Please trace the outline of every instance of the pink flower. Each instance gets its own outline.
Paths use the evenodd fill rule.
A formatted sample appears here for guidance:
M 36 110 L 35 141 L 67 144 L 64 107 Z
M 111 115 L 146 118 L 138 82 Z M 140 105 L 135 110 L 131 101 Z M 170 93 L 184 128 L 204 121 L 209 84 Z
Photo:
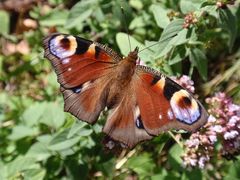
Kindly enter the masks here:
M 216 126 L 212 126 L 211 129 L 211 130 L 217 132 L 215 133 L 219 133 L 223 132 L 223 127 L 220 125 L 214 125 Z
M 194 93 L 195 89 L 194 87 L 194 83 L 190 78 L 189 76 L 185 75 L 184 75 L 180 77 L 171 77 L 172 81 L 173 80 L 185 88 L 192 93 Z
M 239 133 L 235 130 L 231 130 L 233 131 L 227 132 L 224 134 L 224 139 L 227 140 L 233 139 L 239 135 Z
M 224 156 L 229 154 L 233 156 L 240 153 L 240 106 L 233 103 L 232 99 L 228 97 L 225 93 L 220 92 L 215 94 L 215 96 L 205 99 L 209 107 L 208 111 L 210 115 L 207 123 L 201 131 L 194 133 L 190 136 L 190 139 L 185 142 L 185 153 L 182 158 L 184 162 L 183 163 L 185 167 L 194 167 L 198 166 L 200 168 L 204 168 L 207 163 L 210 163 L 212 156 L 217 155 L 225 155 Z M 214 146 L 216 142 L 220 142 L 221 146 L 220 150 L 214 150 Z M 194 146 L 194 150 L 193 148 L 194 142 L 198 142 L 198 146 Z M 199 163 L 194 164 L 190 161 L 196 161 Z M 189 142 L 191 139 L 191 143 Z
M 194 147 L 192 148 L 197 147 L 198 147 L 199 143 L 199 139 L 195 139 L 191 140 L 187 140 L 186 143 L 189 147 Z

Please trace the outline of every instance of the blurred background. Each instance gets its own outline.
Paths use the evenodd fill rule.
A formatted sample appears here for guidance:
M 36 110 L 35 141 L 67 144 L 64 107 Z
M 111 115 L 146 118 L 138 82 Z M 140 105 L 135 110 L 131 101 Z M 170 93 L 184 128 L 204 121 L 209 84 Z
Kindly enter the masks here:
M 239 158 L 240 146 L 240 79 L 240 36 L 239 32 L 240 18 L 239 0 L 125 0 L 112 1 L 108 0 L 23 0 L 19 1 L 9 0 L 0 0 L 0 179 L 29 179 L 33 180 L 50 179 L 161 179 L 240 179 L 240 162 Z M 193 93 L 204 105 L 210 114 L 209 122 L 198 132 L 193 134 L 173 131 L 162 134 L 150 141 L 142 143 L 131 150 L 122 148 L 117 142 L 106 139 L 101 131 L 108 112 L 103 113 L 98 121 L 94 126 L 90 126 L 63 111 L 63 100 L 55 74 L 48 60 L 44 59 L 42 41 L 43 37 L 54 32 L 66 33 L 79 36 L 105 44 L 126 57 L 130 49 L 128 39 L 129 32 L 131 47 L 139 46 L 140 50 L 147 48 L 139 54 L 141 62 L 160 71 L 169 76 Z M 113 144 L 113 149 L 109 149 L 109 143 Z M 121 11 L 122 6 L 124 10 L 124 16 Z

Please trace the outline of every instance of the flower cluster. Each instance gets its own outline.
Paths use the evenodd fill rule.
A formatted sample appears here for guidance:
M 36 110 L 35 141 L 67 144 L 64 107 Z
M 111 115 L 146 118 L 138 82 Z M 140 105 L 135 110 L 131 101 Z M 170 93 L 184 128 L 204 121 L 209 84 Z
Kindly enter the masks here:
M 180 77 L 172 77 L 170 78 L 179 84 L 183 87 L 187 89 L 189 92 L 194 93 L 195 89 L 194 86 L 194 82 L 188 77 L 190 76 L 184 75 Z
M 197 167 L 204 168 L 206 164 L 210 161 L 211 156 L 213 156 L 215 152 L 222 156 L 229 155 L 234 155 L 240 153 L 240 106 L 233 103 L 231 98 L 227 97 L 226 93 L 216 93 L 215 96 L 206 99 L 206 103 L 210 106 L 208 111 L 210 115 L 207 123 L 202 130 L 192 134 L 185 144 L 185 153 L 182 158 L 183 159 L 183 163 L 185 167 Z M 214 146 L 217 141 L 222 145 L 220 151 L 214 150 Z
M 197 166 L 201 168 L 204 168 L 206 163 L 210 160 L 210 158 L 214 153 L 214 145 L 217 140 L 217 134 L 215 131 L 211 131 L 211 127 L 212 123 L 214 120 L 213 116 L 210 116 L 207 123 L 204 127 L 205 127 L 205 129 L 192 134 L 189 139 L 185 143 L 185 153 L 182 158 L 184 167 L 195 167 Z
M 184 18 L 184 21 L 183 28 L 188 28 L 191 26 L 189 25 L 195 24 L 199 21 L 198 20 L 196 16 L 196 14 L 195 16 L 193 12 L 188 13 Z
M 217 93 L 214 97 L 205 99 L 207 100 L 205 101 L 210 105 L 209 112 L 211 114 L 215 117 L 215 121 L 212 127 L 211 127 L 214 132 L 215 130 L 218 136 L 222 143 L 221 155 L 222 154 L 234 154 L 239 152 L 240 148 L 240 106 L 233 103 L 231 98 L 227 97 L 225 93 Z

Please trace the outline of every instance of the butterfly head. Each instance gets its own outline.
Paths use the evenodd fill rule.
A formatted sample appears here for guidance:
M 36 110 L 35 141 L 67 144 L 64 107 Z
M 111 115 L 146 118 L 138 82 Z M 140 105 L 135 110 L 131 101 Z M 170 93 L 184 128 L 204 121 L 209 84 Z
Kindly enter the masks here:
M 136 47 L 134 50 L 129 53 L 127 58 L 128 58 L 129 61 L 136 62 L 138 58 L 139 47 Z

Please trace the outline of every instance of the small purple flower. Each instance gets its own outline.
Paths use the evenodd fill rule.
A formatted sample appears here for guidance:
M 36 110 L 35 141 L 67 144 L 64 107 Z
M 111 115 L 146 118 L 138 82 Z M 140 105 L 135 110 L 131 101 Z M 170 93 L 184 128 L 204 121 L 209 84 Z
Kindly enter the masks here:
M 232 99 L 228 97 L 225 93 L 219 92 L 221 93 L 216 93 L 213 97 L 207 98 L 206 101 L 209 107 L 208 111 L 210 115 L 207 123 L 201 131 L 194 133 L 190 136 L 190 139 L 185 142 L 185 153 L 182 158 L 183 159 L 183 163 L 185 167 L 194 167 L 198 166 L 200 168 L 204 168 L 207 163 L 210 163 L 212 156 L 219 155 L 236 155 L 240 153 L 240 106 L 233 103 Z M 214 146 L 216 142 L 220 142 L 221 146 L 220 150 L 214 150 Z M 194 146 L 194 150 L 193 148 L 194 142 L 198 142 L 198 146 Z M 190 163 L 196 161 L 199 163 Z
M 217 133 L 219 133 L 223 132 L 223 127 L 220 125 L 215 125 L 211 127 L 211 130 Z
M 199 143 L 199 139 L 195 139 L 191 140 L 187 140 L 186 143 L 189 147 L 194 147 L 192 148 L 197 147 L 198 147 Z
M 207 156 L 204 156 L 200 157 L 200 158 L 198 162 L 198 166 L 202 169 L 204 168 L 207 161 L 209 161 L 210 158 Z
M 239 133 L 235 130 L 233 130 L 229 132 L 225 132 L 224 137 L 225 140 L 228 140 L 233 139 L 239 135 Z
M 184 75 L 180 77 L 171 77 L 172 81 L 173 80 L 185 88 L 192 93 L 194 93 L 195 89 L 194 87 L 194 83 L 190 78 L 189 76 L 185 75 Z
M 217 143 L 217 136 L 215 135 L 211 135 L 210 134 L 209 139 L 213 145 L 216 141 Z

